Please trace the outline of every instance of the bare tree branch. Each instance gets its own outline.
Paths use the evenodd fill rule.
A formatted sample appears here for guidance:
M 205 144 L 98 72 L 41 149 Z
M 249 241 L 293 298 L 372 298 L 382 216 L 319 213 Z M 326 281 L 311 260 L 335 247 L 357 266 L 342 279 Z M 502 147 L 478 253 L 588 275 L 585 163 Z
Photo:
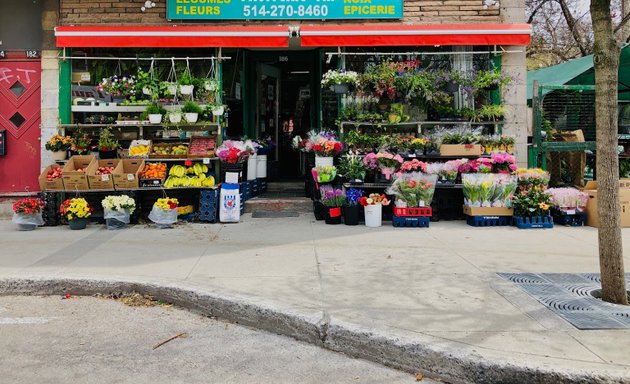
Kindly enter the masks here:
M 529 17 L 527 23 L 530 24 L 531 24 L 537 13 L 544 5 L 553 0 L 542 0 L 532 11 L 532 12 Z
M 576 21 L 573 16 L 568 6 L 567 5 L 566 0 L 558 0 L 559 5 L 560 4 L 563 14 L 571 32 L 572 32 L 574 38 L 579 48 L 582 55 L 586 56 L 588 53 L 586 49 L 583 44 L 582 38 L 576 26 Z

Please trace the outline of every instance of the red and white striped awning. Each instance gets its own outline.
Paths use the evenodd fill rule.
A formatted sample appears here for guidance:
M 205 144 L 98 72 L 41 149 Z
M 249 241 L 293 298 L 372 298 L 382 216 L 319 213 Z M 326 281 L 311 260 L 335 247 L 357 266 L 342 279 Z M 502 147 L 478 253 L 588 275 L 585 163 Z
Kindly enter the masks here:
M 168 48 L 240 47 L 249 48 L 267 48 L 288 47 L 289 32 L 287 26 L 145 26 L 59 26 L 55 28 L 56 43 L 58 48 L 91 47 L 153 48 L 163 47 Z
M 301 46 L 310 47 L 341 46 L 441 46 L 464 45 L 529 45 L 531 38 L 531 27 L 527 24 L 446 24 L 424 25 L 384 24 L 368 24 L 364 25 L 300 25 Z
M 174 48 L 231 47 L 254 48 L 286 48 L 289 44 L 289 26 L 250 26 L 235 25 L 231 26 L 60 26 L 55 29 L 57 47 L 75 47 Z M 299 25 L 300 46 L 309 47 L 348 46 L 439 46 L 462 45 L 528 45 L 531 40 L 531 27 L 527 24 L 461 24 L 415 25 L 393 24 L 368 24 L 364 25 L 351 24 L 347 25 Z

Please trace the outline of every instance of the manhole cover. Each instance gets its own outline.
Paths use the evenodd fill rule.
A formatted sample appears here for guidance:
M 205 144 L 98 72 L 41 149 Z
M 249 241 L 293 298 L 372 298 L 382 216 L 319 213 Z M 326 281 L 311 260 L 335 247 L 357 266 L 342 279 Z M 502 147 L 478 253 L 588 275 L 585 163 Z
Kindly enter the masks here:
M 252 218 L 280 218 L 299 217 L 299 213 L 296 211 L 265 211 L 255 210 L 252 214 Z
M 601 297 L 601 279 L 599 274 L 592 273 L 584 274 L 552 273 L 498 273 L 501 277 L 516 284 L 527 293 L 536 299 L 547 308 L 579 329 L 630 329 L 630 306 L 626 307 L 605 302 L 596 297 Z M 630 274 L 626 274 L 626 280 L 630 286 Z

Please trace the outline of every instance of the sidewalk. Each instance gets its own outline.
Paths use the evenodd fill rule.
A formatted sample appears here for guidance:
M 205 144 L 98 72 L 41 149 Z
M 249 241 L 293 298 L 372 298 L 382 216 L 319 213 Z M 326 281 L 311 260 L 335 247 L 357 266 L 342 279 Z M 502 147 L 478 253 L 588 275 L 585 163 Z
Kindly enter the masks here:
M 0 279 L 21 278 L 116 280 L 188 289 L 237 302 L 243 308 L 258 306 L 317 325 L 323 346 L 406 369 L 426 372 L 429 376 L 464 382 L 494 382 L 512 378 L 511 382 L 568 382 L 590 376 L 586 382 L 630 382 L 630 355 L 628 351 L 629 330 L 578 330 L 548 310 L 513 284 L 495 275 L 499 272 L 537 272 L 598 273 L 597 232 L 594 228 L 557 227 L 550 230 L 519 230 L 511 227 L 473 228 L 460 221 L 431 223 L 431 228 L 377 228 L 334 226 L 315 221 L 309 213 L 296 218 L 254 219 L 247 213 L 240 224 L 183 224 L 174 229 L 160 230 L 139 224 L 123 231 L 107 231 L 103 225 L 93 225 L 82 231 L 71 231 L 66 227 L 44 227 L 32 232 L 18 232 L 9 220 L 0 221 L 1 246 Z M 630 229 L 623 230 L 626 269 L 630 272 Z M 290 333 L 280 328 L 288 324 L 277 324 L 279 333 Z

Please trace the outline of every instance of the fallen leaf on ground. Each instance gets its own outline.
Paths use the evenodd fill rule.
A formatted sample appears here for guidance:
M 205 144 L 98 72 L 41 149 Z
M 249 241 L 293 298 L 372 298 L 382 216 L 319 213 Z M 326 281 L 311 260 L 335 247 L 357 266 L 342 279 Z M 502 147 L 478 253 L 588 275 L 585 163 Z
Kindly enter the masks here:
M 422 381 L 424 378 L 423 374 L 421 373 L 416 373 L 415 377 L 416 381 Z

